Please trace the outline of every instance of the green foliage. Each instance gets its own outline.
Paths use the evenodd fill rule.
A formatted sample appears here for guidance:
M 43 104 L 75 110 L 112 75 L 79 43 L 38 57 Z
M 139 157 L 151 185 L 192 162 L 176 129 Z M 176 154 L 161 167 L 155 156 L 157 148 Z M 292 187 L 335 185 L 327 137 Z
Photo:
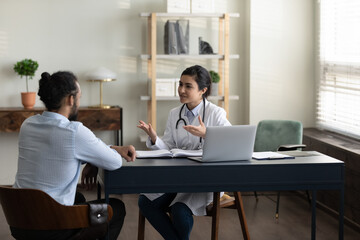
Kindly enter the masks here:
M 26 76 L 28 76 L 30 80 L 34 76 L 36 71 L 38 68 L 38 64 L 37 62 L 30 59 L 24 59 L 24 60 L 17 62 L 14 66 L 14 71 L 20 75 L 21 77 Z
M 220 81 L 220 77 L 218 73 L 214 71 L 210 70 L 212 71 L 209 71 L 209 73 L 211 77 L 213 83 L 218 83 Z
M 27 93 L 28 91 L 28 78 L 31 79 L 34 77 L 35 73 L 39 66 L 37 62 L 30 59 L 24 59 L 24 60 L 17 62 L 14 66 L 14 71 L 19 74 L 21 78 L 24 76 L 26 77 L 26 81 Z

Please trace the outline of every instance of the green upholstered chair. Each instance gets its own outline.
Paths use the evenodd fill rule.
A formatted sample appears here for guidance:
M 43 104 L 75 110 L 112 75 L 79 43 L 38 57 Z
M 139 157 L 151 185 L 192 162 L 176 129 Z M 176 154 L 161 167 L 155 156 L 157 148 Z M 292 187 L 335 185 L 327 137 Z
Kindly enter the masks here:
M 299 150 L 307 146 L 302 143 L 303 133 L 303 128 L 302 123 L 298 121 L 284 120 L 263 120 L 258 123 L 254 147 L 254 152 L 271 151 L 286 151 Z M 276 215 L 277 219 L 279 215 L 279 208 L 280 192 L 278 192 L 277 198 Z M 255 195 L 257 199 L 257 195 L 255 191 Z
M 258 123 L 255 141 L 254 150 L 255 152 L 268 151 L 285 151 L 294 150 L 305 147 L 302 143 L 303 134 L 303 130 L 302 123 L 297 121 L 285 120 L 263 120 Z

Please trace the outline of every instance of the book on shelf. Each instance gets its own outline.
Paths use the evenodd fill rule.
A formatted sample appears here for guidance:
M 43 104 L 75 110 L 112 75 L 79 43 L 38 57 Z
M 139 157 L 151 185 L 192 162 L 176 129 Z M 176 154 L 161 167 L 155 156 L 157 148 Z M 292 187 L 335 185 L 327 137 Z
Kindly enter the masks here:
M 164 42 L 165 54 L 178 54 L 177 38 L 176 27 L 176 23 L 168 20 L 165 25 Z
M 165 54 L 189 54 L 189 20 L 178 19 L 177 21 L 169 20 L 165 23 L 164 36 L 164 50 Z
M 137 158 L 168 158 L 187 157 L 201 157 L 202 155 L 202 150 L 193 150 L 173 149 L 169 150 L 163 149 L 159 150 L 150 150 L 140 151 L 136 151 Z

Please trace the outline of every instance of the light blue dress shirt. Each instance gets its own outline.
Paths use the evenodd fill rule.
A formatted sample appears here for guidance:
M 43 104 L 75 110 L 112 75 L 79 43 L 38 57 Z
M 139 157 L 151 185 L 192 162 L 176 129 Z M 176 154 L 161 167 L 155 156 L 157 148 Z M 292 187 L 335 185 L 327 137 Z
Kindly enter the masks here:
M 198 116 L 199 114 L 199 110 L 201 106 L 203 103 L 202 101 L 201 103 L 197 105 L 194 109 L 190 110 L 187 107 L 187 105 L 185 105 L 185 116 L 187 116 L 188 120 L 189 120 L 188 125 L 192 125 L 191 124 L 194 118 Z
M 45 111 L 42 115 L 35 115 L 25 120 L 21 127 L 19 137 L 19 145 L 18 168 L 15 180 L 14 187 L 21 188 L 32 188 L 39 189 L 47 193 L 58 202 L 65 205 L 73 205 L 81 168 L 81 164 L 86 162 L 104 169 L 110 170 L 114 170 L 122 166 L 122 157 L 113 149 L 112 149 L 99 139 L 86 127 L 82 123 L 75 121 L 70 121 L 62 115 L 57 113 Z

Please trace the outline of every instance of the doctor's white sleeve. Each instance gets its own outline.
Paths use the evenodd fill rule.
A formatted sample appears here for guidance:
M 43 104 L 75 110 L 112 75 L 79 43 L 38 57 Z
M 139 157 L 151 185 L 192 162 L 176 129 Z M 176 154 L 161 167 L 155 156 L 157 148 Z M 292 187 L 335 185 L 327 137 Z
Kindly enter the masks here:
M 174 148 L 175 147 L 175 143 L 173 134 L 171 121 L 172 117 L 171 118 L 172 111 L 170 111 L 167 122 L 166 128 L 164 134 L 164 135 L 161 139 L 158 135 L 155 144 L 152 144 L 151 139 L 149 136 L 146 142 L 146 146 L 150 149 L 154 150 L 165 149 L 170 150 Z

